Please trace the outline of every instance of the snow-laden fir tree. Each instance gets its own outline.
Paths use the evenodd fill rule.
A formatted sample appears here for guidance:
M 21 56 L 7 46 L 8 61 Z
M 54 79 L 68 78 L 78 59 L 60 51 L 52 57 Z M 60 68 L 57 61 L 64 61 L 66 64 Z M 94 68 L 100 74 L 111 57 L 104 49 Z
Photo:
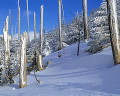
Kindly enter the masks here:
M 49 42 L 47 41 L 46 40 L 43 48 L 43 56 L 46 56 L 50 54 L 51 52 L 50 45 L 49 47 Z
M 84 39 L 83 35 L 84 37 L 83 32 L 83 28 L 84 30 L 83 25 L 83 17 L 84 16 L 80 15 L 77 11 L 76 14 L 72 19 L 70 22 L 69 20 L 66 27 L 67 29 L 66 35 L 67 33 L 66 38 L 67 36 L 66 42 L 67 44 L 71 44 L 76 42 L 77 40 L 78 42 L 79 36 L 79 31 L 80 33 L 80 40 L 83 40 Z
M 91 28 L 89 28 L 91 33 L 91 37 L 94 39 L 101 39 L 103 36 L 104 38 L 105 32 L 107 36 L 109 33 L 108 23 L 107 12 L 107 4 L 104 0 L 103 2 L 99 8 L 93 13 L 93 10 L 92 13 L 90 16 L 90 22 L 91 20 L 90 25 L 89 27 Z
M 92 41 L 89 43 L 89 47 L 90 46 L 88 50 L 87 51 L 91 53 L 95 53 L 102 50 L 104 47 L 110 46 L 110 38 L 109 29 L 108 22 L 107 7 L 107 2 L 104 0 L 102 1 L 104 2 L 102 2 L 100 7 L 95 11 L 92 10 L 91 15 L 89 17 L 89 22 L 90 36 Z

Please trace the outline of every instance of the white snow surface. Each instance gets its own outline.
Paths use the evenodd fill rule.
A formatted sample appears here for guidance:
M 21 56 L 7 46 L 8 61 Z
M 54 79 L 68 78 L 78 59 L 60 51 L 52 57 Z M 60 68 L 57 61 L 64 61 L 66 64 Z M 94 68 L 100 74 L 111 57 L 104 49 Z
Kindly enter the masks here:
M 48 65 L 48 67 L 44 71 L 36 73 L 38 79 L 40 79 L 40 86 L 38 83 L 35 79 L 34 74 L 35 73 L 32 73 L 27 77 L 28 85 L 27 87 L 20 89 L 19 86 L 19 77 L 15 77 L 15 83 L 11 85 L 1 87 L 0 90 L 0 96 L 120 96 L 120 65 L 114 66 L 114 64 L 112 54 L 111 47 L 105 49 L 100 53 L 99 53 L 92 55 L 89 54 L 84 52 L 84 51 L 87 47 L 86 43 L 82 43 L 80 49 L 80 56 L 76 56 L 77 50 L 77 44 L 74 44 L 70 46 L 63 49 L 64 50 L 59 51 L 62 55 L 61 59 L 58 56 L 58 52 L 52 54 L 44 58 L 43 59 L 45 65 L 47 61 L 51 61 L 52 59 L 52 63 Z

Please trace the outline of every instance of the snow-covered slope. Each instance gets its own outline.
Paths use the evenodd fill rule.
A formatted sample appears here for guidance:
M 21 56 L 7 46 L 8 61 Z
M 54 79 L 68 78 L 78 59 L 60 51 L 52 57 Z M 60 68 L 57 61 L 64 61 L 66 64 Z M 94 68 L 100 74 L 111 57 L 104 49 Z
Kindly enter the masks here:
M 48 65 L 48 67 L 42 72 L 38 72 L 37 75 L 38 79 L 40 79 L 41 83 L 39 86 L 38 84 L 34 77 L 34 75 L 32 72 L 28 77 L 28 86 L 22 89 L 19 89 L 19 77 L 15 78 L 15 84 L 3 87 L 0 88 L 0 96 L 120 96 L 120 65 L 114 66 L 114 65 L 111 48 L 104 49 L 101 53 L 98 53 L 93 55 L 89 55 L 89 54 L 84 52 L 84 51 L 87 47 L 87 45 L 85 44 L 81 44 L 80 51 L 80 56 L 76 56 L 77 44 L 74 44 L 58 52 L 52 54 L 44 58 L 44 64 L 48 63 L 47 62 L 47 61 L 51 61 L 52 63 Z M 58 58 L 58 54 L 62 54 L 62 57 Z

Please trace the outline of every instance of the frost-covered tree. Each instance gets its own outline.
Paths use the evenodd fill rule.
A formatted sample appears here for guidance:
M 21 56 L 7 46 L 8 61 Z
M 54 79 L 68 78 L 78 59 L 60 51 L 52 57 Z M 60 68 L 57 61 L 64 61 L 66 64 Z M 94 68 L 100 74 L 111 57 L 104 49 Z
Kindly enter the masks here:
M 43 52 L 43 56 L 46 56 L 50 54 L 51 52 L 50 45 L 49 47 L 49 42 L 47 41 L 46 40 L 44 45 Z
M 90 18 L 91 22 L 89 23 L 91 23 L 89 27 L 90 27 L 90 34 L 91 32 L 90 36 L 94 39 L 101 39 L 101 38 L 105 36 L 103 35 L 108 35 L 109 33 L 108 21 L 107 14 L 107 4 L 104 0 L 103 2 L 99 8 L 93 13 L 93 10 L 92 13 L 90 16 Z
M 108 15 L 107 8 L 107 4 L 106 0 L 102 0 L 104 1 L 102 2 L 100 7 L 98 9 L 93 11 L 93 9 L 90 16 L 89 17 L 89 22 L 90 36 L 92 39 L 92 40 L 89 44 L 90 47 L 89 48 L 87 51 L 89 51 L 91 53 L 95 53 L 102 50 L 102 49 L 111 45 L 110 40 L 110 35 L 109 28 L 108 17 L 107 13 Z M 120 0 L 116 0 L 117 2 L 116 1 L 117 6 L 118 20 L 119 25 L 120 23 L 120 16 L 119 18 L 120 14 L 120 5 L 119 7 L 120 3 Z M 120 25 L 119 28 L 120 30 Z
M 69 20 L 66 27 L 67 29 L 67 33 L 66 31 L 67 35 L 67 38 L 66 43 L 70 45 L 70 44 L 74 43 L 79 40 L 79 36 L 82 41 L 84 37 L 82 36 L 84 36 L 83 33 L 83 16 L 81 15 L 77 12 L 76 14 L 70 22 Z M 80 32 L 80 37 L 79 35 Z
M 79 50 L 81 37 L 82 37 L 83 23 L 83 18 L 82 20 L 83 16 L 81 15 L 79 15 L 78 10 L 76 14 L 76 15 L 73 21 L 74 27 L 75 25 L 77 32 L 78 30 L 78 35 L 75 37 L 79 37 L 77 38 L 78 44 L 77 56 L 78 54 L 79 56 Z
M 95 53 L 102 50 L 104 47 L 110 46 L 110 38 L 109 29 L 108 22 L 107 7 L 107 2 L 104 0 L 102 1 L 104 2 L 102 2 L 100 7 L 96 10 L 94 12 L 92 9 L 91 15 L 89 17 L 89 22 L 90 36 L 92 41 L 89 43 L 89 47 L 90 46 L 88 50 L 87 51 L 91 53 Z

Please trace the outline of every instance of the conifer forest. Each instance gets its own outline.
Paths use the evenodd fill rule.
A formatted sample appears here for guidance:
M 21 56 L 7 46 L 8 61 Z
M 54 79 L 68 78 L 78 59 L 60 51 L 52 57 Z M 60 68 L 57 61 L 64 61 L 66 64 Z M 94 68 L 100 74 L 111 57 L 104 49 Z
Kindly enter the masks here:
M 40 16 L 38 16 L 38 11 L 33 11 L 33 19 L 30 19 L 31 17 L 29 9 L 30 0 L 16 0 L 17 18 L 16 25 L 13 25 L 14 20 L 13 19 L 12 14 L 16 14 L 10 9 L 8 11 L 8 16 L 4 17 L 4 22 L 1 23 L 5 26 L 1 29 L 3 30 L 0 34 L 0 96 L 120 96 L 120 34 L 120 0 L 102 0 L 102 2 L 98 8 L 93 8 L 88 14 L 89 6 L 88 0 L 82 0 L 78 2 L 82 4 L 82 10 L 74 12 L 73 11 L 74 15 L 69 16 L 70 20 L 66 18 L 66 10 L 63 8 L 68 5 L 64 4 L 65 0 L 57 0 L 57 8 L 58 14 L 56 14 L 57 19 L 58 23 L 57 26 L 53 26 L 48 32 L 44 25 L 46 23 L 44 19 L 46 6 L 39 4 L 39 12 Z M 25 2 L 26 6 L 26 30 L 22 33 L 22 24 L 23 16 L 21 16 L 23 4 L 20 2 Z M 33 23 L 33 32 L 31 35 L 31 20 Z M 33 2 L 38 2 L 34 0 Z M 77 2 L 76 1 L 71 2 Z

